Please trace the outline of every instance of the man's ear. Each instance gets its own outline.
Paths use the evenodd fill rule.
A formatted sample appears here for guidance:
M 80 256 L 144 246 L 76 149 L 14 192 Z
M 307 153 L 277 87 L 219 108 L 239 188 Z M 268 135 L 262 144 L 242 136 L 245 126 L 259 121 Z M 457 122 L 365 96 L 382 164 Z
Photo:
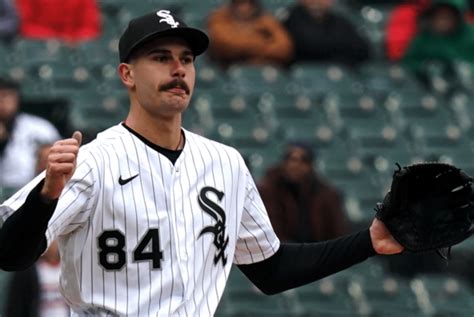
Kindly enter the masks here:
M 121 80 L 124 85 L 129 88 L 133 88 L 135 84 L 134 83 L 133 68 L 131 64 L 124 63 L 120 63 L 118 67 L 118 73 Z

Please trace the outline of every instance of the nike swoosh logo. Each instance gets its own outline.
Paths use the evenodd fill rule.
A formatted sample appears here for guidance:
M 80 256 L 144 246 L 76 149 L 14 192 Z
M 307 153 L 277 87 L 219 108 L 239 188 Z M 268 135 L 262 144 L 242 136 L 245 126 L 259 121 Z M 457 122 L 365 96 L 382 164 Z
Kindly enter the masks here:
M 118 181 L 121 186 L 122 186 L 128 183 L 138 176 L 140 175 L 138 174 L 135 175 L 131 177 L 126 179 L 122 179 L 122 176 L 119 177 L 119 181 Z

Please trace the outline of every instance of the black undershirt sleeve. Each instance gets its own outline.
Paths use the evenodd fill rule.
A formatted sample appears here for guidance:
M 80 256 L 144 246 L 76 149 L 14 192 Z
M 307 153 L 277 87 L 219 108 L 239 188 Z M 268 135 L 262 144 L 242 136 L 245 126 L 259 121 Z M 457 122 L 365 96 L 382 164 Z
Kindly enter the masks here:
M 0 229 L 0 269 L 7 271 L 13 271 L 24 270 L 33 264 L 46 249 L 47 243 L 45 234 L 47 229 L 49 220 L 52 216 L 57 204 L 57 200 L 47 201 L 41 197 L 40 192 L 43 185 L 43 180 L 31 191 L 23 205 L 8 218 Z
M 295 244 L 282 243 L 278 251 L 271 257 L 263 261 L 247 265 L 238 265 L 239 269 L 264 293 L 270 295 L 275 294 L 293 288 L 307 284 L 347 268 L 355 264 L 359 263 L 376 254 L 372 246 L 369 229 L 363 231 L 336 239 L 322 242 Z

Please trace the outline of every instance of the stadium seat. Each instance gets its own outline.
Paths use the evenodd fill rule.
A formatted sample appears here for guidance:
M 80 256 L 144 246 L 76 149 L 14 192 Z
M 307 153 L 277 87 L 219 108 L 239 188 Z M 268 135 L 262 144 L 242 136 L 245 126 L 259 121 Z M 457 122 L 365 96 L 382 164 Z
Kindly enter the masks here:
M 11 274 L 13 274 L 8 272 L 2 271 L 0 269 L 0 311 L 4 312 L 5 303 L 7 296 L 8 283 L 10 282 Z
M 290 309 L 287 298 L 284 294 L 280 294 L 272 296 L 268 296 L 261 293 L 235 266 L 230 273 L 228 281 L 223 297 L 223 299 L 219 307 L 219 312 L 215 316 L 230 316 L 235 317 L 240 316 L 244 317 L 245 316 L 289 316 L 288 313 Z
M 439 98 L 431 94 L 427 94 L 422 91 L 417 91 L 409 94 L 407 93 L 403 94 L 396 92 L 389 94 L 384 102 L 386 110 L 390 113 L 395 114 L 399 113 L 403 120 L 409 121 L 423 119 L 429 119 L 437 116 L 440 117 L 445 117 L 449 115 L 448 106 Z
M 424 312 L 430 313 L 434 316 L 470 316 L 474 310 L 474 306 L 472 303 L 472 298 L 473 294 L 468 285 L 458 278 L 452 276 L 436 275 L 432 274 L 430 275 L 422 275 L 417 277 L 411 281 L 411 287 L 418 299 L 423 301 L 420 309 Z
M 320 98 L 314 95 L 308 94 L 294 94 L 283 91 L 275 90 L 262 93 L 259 99 L 258 108 L 261 112 L 273 114 L 277 119 L 294 118 L 307 118 L 313 116 L 320 116 L 324 111 L 320 104 Z
M 363 283 L 363 290 L 375 315 L 378 316 L 393 315 L 396 313 L 405 315 L 405 313 L 418 314 L 419 310 L 415 295 L 413 293 L 407 280 L 390 276 L 383 276 L 382 278 L 366 279 Z
M 65 45 L 61 42 L 57 40 L 38 40 L 22 39 L 18 39 L 13 43 L 12 51 L 15 55 L 19 62 L 28 65 L 35 65 L 43 63 L 53 62 L 67 58 L 67 52 L 68 50 Z M 32 51 L 35 54 L 31 54 Z
M 232 82 L 237 86 L 240 92 L 245 93 L 260 94 L 268 91 L 279 90 L 287 90 L 289 82 L 284 71 L 279 68 L 271 66 L 241 65 L 233 65 L 227 71 L 229 79 Z
M 370 63 L 366 63 L 359 68 L 357 73 L 358 77 L 363 84 L 365 89 L 370 92 L 381 96 L 389 94 L 394 92 L 398 92 L 403 95 L 421 91 L 421 87 L 414 77 L 402 67 L 402 65 L 386 63 L 387 62 L 374 62 Z
M 470 142 L 463 134 L 461 129 L 455 124 L 449 122 L 449 120 L 438 120 L 436 119 L 432 121 L 428 120 L 424 121 L 420 120 L 411 124 L 409 128 L 410 136 L 416 149 L 426 157 L 429 156 L 435 158 L 450 152 L 452 148 L 470 147 Z
M 474 156 L 474 152 L 472 146 L 469 144 L 461 144 L 451 147 L 447 147 L 443 153 L 438 154 L 439 161 L 447 163 L 452 164 L 462 169 L 471 176 L 474 175 L 474 165 L 472 159 Z
M 35 65 L 30 67 L 31 79 L 51 86 L 54 95 L 65 96 L 68 97 L 76 91 L 79 90 L 87 89 L 94 86 L 95 82 L 87 66 L 73 66 L 66 60 L 59 60 L 57 61 Z
M 76 129 L 82 130 L 86 138 L 94 137 L 96 133 L 109 127 L 118 124 L 126 118 L 128 111 L 128 99 L 125 95 L 109 96 L 102 96 L 98 94 L 86 93 L 82 94 L 79 94 L 72 98 L 71 112 L 70 116 L 72 126 Z
M 302 140 L 308 142 L 321 150 L 323 148 L 330 147 L 333 141 L 335 141 L 336 137 L 334 130 L 325 122 L 324 117 L 315 115 L 314 116 L 304 117 L 282 117 L 278 118 L 278 127 L 283 141 Z
M 328 92 L 340 91 L 344 90 L 349 91 L 356 91 L 362 88 L 360 84 L 344 66 L 340 65 L 333 65 L 310 63 L 301 63 L 292 66 L 290 73 L 290 79 L 295 87 L 293 90 L 300 92 L 325 95 Z
M 362 153 L 381 153 L 387 149 L 389 150 L 397 146 L 401 148 L 405 142 L 399 131 L 394 126 L 386 124 L 382 122 L 373 120 L 361 120 L 355 123 L 353 121 L 351 124 L 346 126 L 348 136 L 354 146 Z
M 264 174 L 267 168 L 277 163 L 281 160 L 282 152 L 284 145 L 274 140 L 266 144 L 263 144 L 257 147 L 253 146 L 248 147 L 244 146 L 237 147 L 239 151 L 246 161 L 249 169 L 255 180 L 258 181 Z
M 351 316 L 352 310 L 351 299 L 347 292 L 347 280 L 343 279 L 339 279 L 331 276 L 304 286 L 295 289 L 296 296 L 299 304 L 304 312 L 310 316 L 326 316 L 346 315 Z
M 272 138 L 272 133 L 271 129 L 265 127 L 264 122 L 258 118 L 255 118 L 250 120 L 239 120 L 241 119 L 233 120 L 228 119 L 221 121 L 216 124 L 216 138 L 226 144 L 234 146 L 238 148 L 245 147 L 253 147 L 257 148 L 268 143 Z
M 103 38 L 99 40 L 90 41 L 79 43 L 71 57 L 73 63 L 84 63 L 88 64 L 92 68 L 99 68 L 105 64 L 112 63 L 116 61 L 117 64 L 119 62 L 117 53 L 118 47 L 118 43 L 111 42 L 111 40 Z
M 205 58 L 195 60 L 196 76 L 196 86 L 195 91 L 215 91 L 226 90 L 223 86 L 228 85 L 228 79 L 223 70 L 210 62 Z
M 333 105 L 338 106 L 341 117 L 350 119 L 351 118 L 366 118 L 376 116 L 381 116 L 383 112 L 382 102 L 378 96 L 370 93 L 346 91 L 344 90 L 326 94 L 322 101 L 323 105 L 328 106 Z

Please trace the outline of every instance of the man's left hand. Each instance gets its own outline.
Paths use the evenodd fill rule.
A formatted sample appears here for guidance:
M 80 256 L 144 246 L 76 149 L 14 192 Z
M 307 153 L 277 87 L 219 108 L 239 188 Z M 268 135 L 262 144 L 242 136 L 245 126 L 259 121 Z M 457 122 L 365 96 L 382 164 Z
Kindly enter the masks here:
M 402 245 L 395 240 L 386 227 L 379 219 L 375 218 L 372 223 L 369 229 L 370 231 L 370 235 L 372 243 L 374 249 L 378 254 L 382 254 L 387 255 L 401 253 L 404 249 Z

